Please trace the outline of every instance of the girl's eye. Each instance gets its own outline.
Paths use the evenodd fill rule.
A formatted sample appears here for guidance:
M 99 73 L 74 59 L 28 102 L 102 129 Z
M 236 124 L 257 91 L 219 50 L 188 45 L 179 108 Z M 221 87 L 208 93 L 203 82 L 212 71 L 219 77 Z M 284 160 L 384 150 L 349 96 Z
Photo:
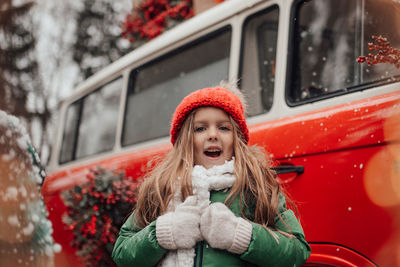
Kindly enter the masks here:
M 201 132 L 205 130 L 205 127 L 201 126 L 199 127 L 195 127 L 194 130 L 196 132 Z
M 230 128 L 226 126 L 220 126 L 219 129 L 223 131 L 230 131 Z

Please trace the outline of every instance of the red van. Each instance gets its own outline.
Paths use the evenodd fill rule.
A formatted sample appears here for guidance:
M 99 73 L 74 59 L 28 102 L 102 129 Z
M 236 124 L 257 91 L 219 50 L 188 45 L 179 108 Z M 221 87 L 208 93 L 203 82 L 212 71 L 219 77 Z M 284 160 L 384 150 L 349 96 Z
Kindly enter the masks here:
M 392 0 L 229 0 L 181 24 L 125 56 L 82 83 L 69 98 L 63 101 L 60 112 L 60 122 L 47 177 L 42 190 L 54 229 L 54 238 L 64 248 L 56 257 L 57 266 L 79 266 L 81 262 L 70 245 L 72 234 L 61 220 L 66 208 L 59 193 L 82 183 L 90 167 L 101 166 L 106 169 L 123 169 L 129 177 L 142 177 L 148 160 L 171 149 L 168 134 L 171 114 L 184 96 L 199 88 L 216 85 L 222 80 L 237 80 L 249 103 L 248 122 L 251 134 L 249 143 L 263 146 L 274 160 L 280 173 L 279 178 L 297 205 L 306 237 L 313 250 L 306 266 L 400 266 L 400 70 L 395 64 L 383 63 L 372 65 L 357 62 L 358 56 L 367 55 L 372 36 L 383 35 L 393 47 L 400 48 L 400 2 Z

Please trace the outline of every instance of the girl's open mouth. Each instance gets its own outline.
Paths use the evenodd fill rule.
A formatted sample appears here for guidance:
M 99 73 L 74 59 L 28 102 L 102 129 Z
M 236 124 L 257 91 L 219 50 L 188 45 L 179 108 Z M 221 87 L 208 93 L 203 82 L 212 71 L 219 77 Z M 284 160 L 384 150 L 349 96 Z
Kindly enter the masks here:
M 206 156 L 211 157 L 219 157 L 221 155 L 222 151 L 219 149 L 207 149 L 209 150 L 205 150 L 204 153 Z

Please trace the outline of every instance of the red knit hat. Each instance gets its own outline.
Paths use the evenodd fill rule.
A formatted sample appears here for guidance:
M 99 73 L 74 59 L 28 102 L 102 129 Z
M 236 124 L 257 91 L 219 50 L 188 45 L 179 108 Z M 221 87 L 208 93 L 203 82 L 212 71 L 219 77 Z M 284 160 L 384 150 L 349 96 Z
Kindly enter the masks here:
M 177 107 L 173 115 L 172 120 L 170 133 L 171 137 L 171 143 L 174 144 L 178 136 L 180 130 L 187 116 L 195 109 L 202 107 L 214 107 L 222 109 L 234 119 L 240 128 L 241 130 L 243 140 L 247 145 L 249 138 L 249 133 L 245 118 L 243 105 L 239 97 L 227 89 L 222 87 L 216 87 L 212 88 L 206 88 L 198 90 L 185 97 Z

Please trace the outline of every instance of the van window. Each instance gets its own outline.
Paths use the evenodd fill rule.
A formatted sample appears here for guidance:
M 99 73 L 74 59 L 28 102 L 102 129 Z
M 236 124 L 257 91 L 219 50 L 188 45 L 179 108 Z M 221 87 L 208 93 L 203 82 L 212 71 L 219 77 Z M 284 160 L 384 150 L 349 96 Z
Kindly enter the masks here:
M 110 150 L 114 147 L 118 117 L 120 100 L 120 95 L 122 87 L 122 78 L 118 78 L 95 91 L 69 106 L 67 110 L 66 121 L 60 158 L 60 162 L 63 163 L 79 158 Z
M 357 62 L 358 56 L 369 54 L 368 43 L 372 42 L 371 35 L 382 35 L 388 39 L 394 47 L 400 47 L 400 36 L 398 32 L 400 25 L 400 2 L 381 0 L 337 0 L 315 1 L 298 1 L 291 13 L 295 16 L 292 20 L 293 25 L 289 53 L 287 84 L 288 100 L 289 104 L 297 104 L 312 100 L 316 100 L 339 94 L 365 89 L 373 84 L 392 82 L 399 78 L 400 71 L 393 65 L 388 63 L 369 66 Z
M 366 55 L 370 52 L 368 49 L 368 43 L 372 42 L 371 36 L 382 36 L 387 38 L 391 45 L 396 48 L 400 48 L 400 1 L 374 0 L 365 0 L 364 21 L 363 28 L 364 32 L 363 35 L 364 37 L 362 49 L 362 54 Z M 369 83 L 381 80 L 390 82 L 390 80 L 394 81 L 400 77 L 400 69 L 395 68 L 394 64 L 380 64 L 369 66 L 365 64 L 361 64 L 362 69 L 361 76 L 362 83 Z
M 67 109 L 65 122 L 64 129 L 63 138 L 60 156 L 60 163 L 63 163 L 71 161 L 74 159 L 74 155 L 76 135 L 78 127 L 79 121 L 79 116 L 81 105 L 82 100 L 80 100 L 70 105 Z
M 170 119 L 176 107 L 185 96 L 197 89 L 209 86 L 214 86 L 219 84 L 221 80 L 228 80 L 228 74 L 231 33 L 231 28 L 228 27 L 213 33 L 202 39 L 180 48 L 165 56 L 144 66 L 137 68 L 131 72 L 124 120 L 124 128 L 122 138 L 122 145 L 128 145 L 168 135 L 170 126 Z
M 246 96 L 248 103 L 248 115 L 252 116 L 258 114 L 267 112 L 272 107 L 274 92 L 276 53 L 278 31 L 279 11 L 278 6 L 273 6 L 246 19 L 243 28 L 243 42 L 239 78 L 240 76 L 240 86 Z

